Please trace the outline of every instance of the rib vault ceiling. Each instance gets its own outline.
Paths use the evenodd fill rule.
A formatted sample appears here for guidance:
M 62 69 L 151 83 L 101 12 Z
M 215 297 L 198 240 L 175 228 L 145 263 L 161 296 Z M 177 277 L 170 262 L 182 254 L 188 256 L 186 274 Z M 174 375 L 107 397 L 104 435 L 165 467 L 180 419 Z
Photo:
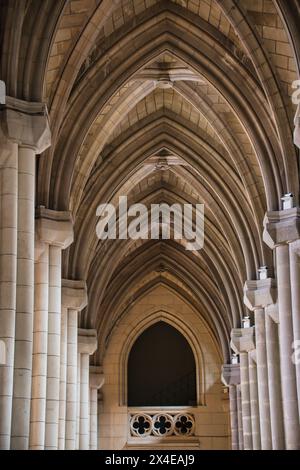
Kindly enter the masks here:
M 290 192 L 298 194 L 298 163 L 292 137 L 294 109 L 291 98 L 291 83 L 299 77 L 296 63 L 297 35 L 290 41 L 290 32 L 295 20 L 297 0 L 175 0 L 29 0 L 25 2 L 1 2 L 6 21 L 2 39 L 3 48 L 1 68 L 2 78 L 10 85 L 6 93 L 17 98 L 47 102 L 52 130 L 52 146 L 38 161 L 37 203 L 54 210 L 70 210 L 74 219 L 75 242 L 64 254 L 64 278 L 86 279 L 90 301 L 81 318 L 82 327 L 97 328 L 100 340 L 97 361 L 102 360 L 107 339 L 118 320 L 132 304 L 160 283 L 173 290 L 196 309 L 209 326 L 226 361 L 229 355 L 229 338 L 231 328 L 239 325 L 245 310 L 242 300 L 244 280 L 255 278 L 259 266 L 272 263 L 270 251 L 262 242 L 263 218 L 266 210 L 278 210 L 282 194 Z M 96 236 L 96 208 L 100 203 L 116 202 L 119 195 L 127 195 L 130 203 L 142 202 L 147 205 L 157 202 L 205 203 L 205 247 L 197 253 L 185 250 L 184 242 L 144 240 L 99 241 Z

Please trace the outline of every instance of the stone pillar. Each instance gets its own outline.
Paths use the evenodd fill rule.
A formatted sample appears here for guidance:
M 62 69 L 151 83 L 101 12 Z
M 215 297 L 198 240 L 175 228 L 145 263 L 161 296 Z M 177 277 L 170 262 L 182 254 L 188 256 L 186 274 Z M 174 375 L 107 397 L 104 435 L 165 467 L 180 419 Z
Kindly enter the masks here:
M 290 257 L 290 269 L 291 287 L 292 309 L 293 331 L 294 349 L 298 348 L 300 344 L 300 240 L 297 241 L 290 243 L 289 247 Z M 298 403 L 299 421 L 300 419 L 300 361 L 294 361 L 296 370 L 297 395 L 298 399 Z
M 250 396 L 249 373 L 248 356 L 248 352 L 240 352 L 240 359 L 241 381 L 241 387 L 242 409 L 243 430 L 244 442 L 244 450 L 253 450 L 252 429 L 251 415 Z
M 237 385 L 240 384 L 240 368 L 239 364 L 227 364 L 222 367 L 222 380 L 225 385 L 229 388 L 230 412 L 231 430 L 231 434 L 232 450 L 239 450 L 239 438 L 238 415 L 237 392 Z
M 66 391 L 67 369 L 67 319 L 68 311 L 62 301 L 61 314 L 61 324 L 60 347 L 60 379 L 59 402 L 59 417 L 58 440 L 58 450 L 65 450 L 65 437 L 66 415 Z
M 271 422 L 270 411 L 269 390 L 268 375 L 268 368 L 265 325 L 265 313 L 264 309 L 269 305 L 275 303 L 277 294 L 275 281 L 270 278 L 253 281 L 246 281 L 244 288 L 244 303 L 250 310 L 254 311 L 255 317 L 256 350 L 257 364 L 257 376 L 258 388 L 259 410 L 260 421 L 261 443 L 262 450 L 272 450 L 272 444 Z
M 90 374 L 89 378 L 90 390 L 90 401 L 89 399 L 90 406 L 90 436 L 89 434 L 90 447 L 89 445 L 90 450 L 97 450 L 98 446 L 98 390 L 103 386 L 104 382 L 104 376 L 102 372 L 100 367 L 94 366 L 90 366 Z
M 299 149 L 300 147 L 300 104 L 298 104 L 296 112 L 294 119 L 295 128 L 294 129 L 294 143 Z
M 253 450 L 261 450 L 261 437 L 260 424 L 259 409 L 258 388 L 257 367 L 256 350 L 250 352 L 248 356 L 249 364 L 249 376 L 250 398 L 251 418 L 252 432 L 253 446 Z
M 282 394 L 284 415 L 285 449 L 292 450 L 300 449 L 300 437 L 299 416 L 297 392 L 296 371 L 295 366 L 292 360 L 293 352 L 293 343 L 294 339 L 293 332 L 292 302 L 291 293 L 291 281 L 289 243 L 299 239 L 300 237 L 300 208 L 292 208 L 276 212 L 270 212 L 266 214 L 264 221 L 264 232 L 263 237 L 266 244 L 271 248 L 275 250 L 278 293 L 279 319 L 279 333 L 280 355 L 281 374 Z
M 17 135 L 14 139 L 14 120 L 19 128 L 18 121 L 8 108 L 0 108 L 0 199 L 1 203 L 0 216 L 0 339 L 4 342 L 6 359 L 5 364 L 0 364 L 0 449 L 8 450 L 10 446 L 11 423 L 13 388 L 14 348 L 15 328 L 16 300 L 17 262 L 17 214 L 18 192 L 18 142 Z
M 101 448 L 100 435 L 100 425 L 101 419 L 100 421 L 101 415 L 101 414 L 103 411 L 103 402 L 102 391 L 100 390 L 98 391 L 97 402 L 97 449 L 99 449 Z
M 83 281 L 62 279 L 62 306 L 67 309 L 67 349 L 66 372 L 66 393 L 64 390 L 64 384 L 61 383 L 60 406 L 60 436 L 65 442 L 64 447 L 67 451 L 76 449 L 76 427 L 77 405 L 77 360 L 78 350 L 77 346 L 78 324 L 78 314 L 87 304 L 87 292 L 86 283 Z M 62 449 L 63 444 L 61 443 Z
M 269 391 L 267 361 L 266 336 L 265 325 L 265 317 L 263 309 L 256 309 L 255 314 L 256 347 L 257 363 L 258 388 L 259 406 L 262 450 L 272 450 L 271 425 L 270 412 Z
M 239 446 L 239 450 L 243 450 L 244 448 L 243 428 L 242 412 L 242 408 L 241 389 L 241 385 L 237 385 L 236 387 L 237 397 L 237 406 L 238 426 L 238 436 Z
M 76 449 L 79 449 L 80 423 L 80 396 L 81 384 L 80 386 L 81 380 L 81 356 L 79 352 L 78 351 L 77 358 L 77 369 L 76 380 L 77 384 L 76 389 L 76 394 L 77 398 L 76 409 Z
M 282 405 L 281 381 L 280 374 L 280 364 L 279 343 L 278 324 L 279 320 L 278 315 L 278 304 L 266 307 L 265 311 L 267 348 L 268 372 L 269 393 L 270 405 L 271 428 L 272 434 L 272 450 L 283 450 L 285 445 L 284 440 L 283 412 Z
M 248 352 L 255 349 L 254 336 L 254 329 L 252 326 L 251 328 L 233 329 L 231 333 L 231 347 L 240 357 L 241 390 L 242 410 L 243 431 L 244 439 L 244 450 L 252 450 L 253 448 L 252 430 L 251 415 L 250 396 L 249 373 L 249 369 Z
M 0 448 L 28 449 L 31 382 L 32 352 L 34 249 L 34 198 L 35 176 L 35 155 L 41 153 L 50 146 L 51 140 L 46 108 L 44 104 L 27 102 L 6 96 L 0 111 L 0 126 L 1 156 L 0 161 L 1 197 L 0 225 L 1 235 L 0 258 L 0 271 L 6 276 L 1 280 L 0 288 L 5 286 L 5 293 L 0 291 L 0 336 L 2 336 L 1 328 L 5 328 L 7 355 L 6 367 L 1 371 L 5 374 L 0 380 L 0 401 L 6 400 L 4 406 L 0 402 Z M 9 321 L 5 320 L 5 313 L 10 310 Z M 7 388 L 3 396 L 1 390 L 2 386 Z M 8 416 L 1 416 L 2 408 Z M 2 426 L 6 426 L 6 432 L 2 432 Z
M 32 383 L 31 421 L 30 436 L 30 449 L 44 449 L 46 442 L 47 402 L 48 399 L 48 442 L 49 440 L 49 425 L 54 424 L 49 422 L 52 398 L 55 394 L 57 382 L 54 376 L 59 374 L 60 368 L 60 315 L 60 294 L 61 272 L 60 262 L 62 249 L 67 247 L 73 241 L 73 233 L 69 213 L 63 213 L 47 210 L 42 207 L 37 210 L 36 230 L 37 252 L 41 252 L 36 264 L 35 295 L 34 340 Z M 55 401 L 52 418 L 55 420 L 57 405 Z M 58 443 L 56 439 L 56 449 Z
M 78 331 L 78 349 L 80 356 L 80 408 L 79 431 L 79 450 L 89 450 L 89 356 L 95 352 L 97 348 L 97 334 L 96 330 L 80 329 Z
M 46 400 L 47 370 L 47 348 L 48 326 L 48 295 L 49 273 L 49 245 L 39 240 L 39 233 L 43 232 L 38 228 L 44 222 L 41 220 L 37 220 L 36 224 L 35 267 L 34 314 L 33 337 L 33 359 L 32 368 L 31 401 L 30 424 L 30 433 L 29 448 L 32 450 L 43 450 L 45 439 L 45 422 Z
M 36 264 L 34 336 L 33 357 L 32 386 L 30 449 L 57 449 L 58 445 L 59 382 L 60 366 L 60 332 L 61 310 L 61 251 L 70 245 L 73 240 L 73 230 L 69 212 L 52 211 L 41 207 L 36 211 L 36 241 L 37 251 L 41 247 L 41 254 Z
M 16 313 L 15 351 L 14 360 L 14 384 L 12 414 L 11 449 L 25 450 L 29 449 L 30 412 L 32 365 L 33 323 L 34 297 L 34 245 L 35 187 L 36 154 L 40 154 L 49 147 L 51 142 L 47 111 L 44 104 L 22 102 L 24 107 L 24 115 L 22 119 L 22 126 L 26 125 L 27 129 L 23 131 L 24 136 L 22 142 L 19 146 L 18 167 L 18 227 Z

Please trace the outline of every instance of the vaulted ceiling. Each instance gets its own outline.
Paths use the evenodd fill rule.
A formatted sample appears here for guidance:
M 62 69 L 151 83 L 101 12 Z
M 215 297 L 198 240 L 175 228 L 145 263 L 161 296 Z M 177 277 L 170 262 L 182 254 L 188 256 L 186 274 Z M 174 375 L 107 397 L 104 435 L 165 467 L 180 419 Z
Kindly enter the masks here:
M 1 1 L 5 23 L 2 34 L 2 50 L 1 77 L 7 84 L 7 94 L 22 99 L 47 102 L 52 132 L 52 146 L 38 161 L 37 203 L 51 209 L 71 211 L 74 220 L 75 242 L 64 254 L 64 277 L 88 280 L 89 303 L 81 318 L 81 326 L 98 328 L 100 344 L 97 360 L 101 361 L 107 336 L 118 320 L 135 301 L 159 283 L 165 284 L 197 309 L 210 327 L 223 352 L 224 360 L 228 360 L 230 329 L 239 325 L 245 310 L 242 300 L 244 280 L 255 278 L 258 267 L 265 264 L 272 266 L 272 255 L 262 241 L 263 218 L 266 210 L 277 210 L 283 193 L 293 192 L 298 202 L 298 159 L 292 136 L 295 110 L 291 100 L 292 82 L 298 78 L 297 57 L 299 53 L 299 2 L 295 0 L 64 0 Z M 174 240 L 139 240 L 99 241 L 96 235 L 96 208 L 101 203 L 116 202 L 119 195 L 127 195 L 130 202 L 205 203 L 205 246 L 200 252 L 186 251 L 184 243 Z

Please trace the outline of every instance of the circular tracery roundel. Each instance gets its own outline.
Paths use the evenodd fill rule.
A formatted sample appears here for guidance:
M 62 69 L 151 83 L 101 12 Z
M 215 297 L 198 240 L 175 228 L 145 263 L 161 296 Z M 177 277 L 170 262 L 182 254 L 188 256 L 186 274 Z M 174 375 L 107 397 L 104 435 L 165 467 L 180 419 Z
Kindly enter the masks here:
M 152 428 L 152 424 L 151 417 L 145 414 L 139 414 L 132 417 L 130 425 L 131 429 L 133 435 L 140 437 L 143 436 L 147 436 L 151 434 Z
M 192 434 L 194 430 L 194 420 L 192 416 L 188 414 L 179 414 L 174 417 L 174 431 L 176 435 L 183 435 L 187 436 Z
M 174 429 L 174 424 L 172 416 L 171 416 L 167 414 L 158 414 L 153 417 L 153 434 L 157 436 L 165 436 L 170 435 L 173 433 Z

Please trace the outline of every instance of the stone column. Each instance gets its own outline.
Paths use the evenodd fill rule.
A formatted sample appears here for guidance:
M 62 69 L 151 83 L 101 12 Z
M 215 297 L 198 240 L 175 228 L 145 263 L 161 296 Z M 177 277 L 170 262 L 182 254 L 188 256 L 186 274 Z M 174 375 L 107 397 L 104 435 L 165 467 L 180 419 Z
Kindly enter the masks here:
M 241 390 L 242 408 L 243 433 L 244 437 L 244 450 L 253 450 L 252 428 L 251 417 L 250 397 L 249 374 L 249 369 L 248 352 L 255 349 L 254 336 L 254 329 L 252 326 L 251 328 L 233 329 L 231 333 L 231 347 L 240 357 Z
M 76 449 L 79 449 L 80 429 L 80 396 L 81 384 L 80 386 L 81 380 L 81 356 L 79 352 L 78 351 L 77 358 L 77 366 L 76 383 L 77 381 L 76 390 L 76 394 L 77 398 L 76 409 Z
M 277 295 L 275 280 L 269 278 L 252 281 L 246 281 L 244 288 L 244 302 L 247 307 L 255 313 L 256 354 L 257 360 L 257 374 L 258 388 L 259 410 L 260 419 L 261 445 L 262 450 L 272 450 L 272 445 L 271 420 L 270 413 L 269 389 L 268 376 L 268 368 L 265 325 L 265 309 L 268 305 L 275 304 Z
M 33 351 L 32 390 L 30 429 L 30 449 L 57 448 L 58 443 L 59 380 L 60 366 L 60 327 L 61 293 L 61 250 L 69 246 L 73 239 L 73 230 L 69 212 L 52 211 L 41 207 L 36 210 L 36 244 L 37 258 L 35 272 L 35 305 Z
M 89 356 L 95 352 L 97 348 L 97 334 L 96 330 L 80 329 L 78 331 L 78 350 L 80 354 L 80 409 L 79 432 L 79 450 L 89 450 Z
M 271 429 L 272 433 L 272 450 L 283 450 L 285 445 L 284 440 L 283 412 L 282 405 L 281 381 L 280 374 L 280 364 L 279 343 L 278 324 L 279 320 L 278 315 L 278 304 L 268 306 L 265 310 L 267 349 L 268 371 L 269 394 L 270 404 Z
M 237 385 L 236 387 L 237 403 L 237 407 L 238 427 L 238 436 L 239 446 L 239 450 L 243 450 L 244 448 L 243 428 L 242 413 L 242 409 L 241 390 L 241 385 Z
M 290 243 L 289 247 L 290 257 L 290 269 L 291 287 L 292 309 L 293 333 L 293 341 L 294 339 L 293 349 L 297 349 L 300 344 L 300 240 Z M 299 421 L 300 419 L 300 361 L 294 361 L 296 370 L 297 395 L 298 399 L 298 403 Z
M 19 144 L 18 161 L 18 226 L 16 312 L 14 368 L 14 383 L 12 413 L 11 449 L 27 450 L 29 446 L 30 412 L 32 365 L 33 323 L 34 295 L 34 250 L 35 182 L 36 154 L 40 154 L 49 147 L 51 142 L 50 131 L 45 104 L 21 102 L 13 99 L 13 103 L 22 103 L 22 127 L 27 126 L 23 131 L 23 141 Z
M 100 419 L 103 412 L 103 400 L 102 391 L 100 390 L 98 391 L 97 402 L 97 449 L 99 449 L 101 448 L 100 435 L 100 425 L 101 421 Z
M 298 104 L 296 112 L 294 119 L 295 128 L 294 129 L 294 143 L 299 149 L 300 147 L 300 104 Z
M 294 339 L 293 332 L 292 304 L 291 291 L 290 262 L 289 243 L 300 238 L 300 208 L 284 209 L 278 212 L 270 212 L 266 214 L 264 221 L 264 233 L 263 237 L 266 244 L 271 248 L 275 250 L 278 293 L 279 317 L 279 334 L 281 377 L 284 419 L 285 441 L 285 449 L 292 450 L 300 449 L 300 439 L 299 416 L 297 392 L 296 371 L 295 366 L 292 360 Z
M 58 446 L 59 405 L 60 391 L 60 345 L 61 323 L 61 262 L 62 250 L 67 248 L 73 241 L 73 225 L 69 212 L 63 212 L 51 211 L 41 207 L 41 211 L 49 227 L 49 237 L 54 232 L 55 236 L 48 240 L 49 248 L 49 298 L 48 321 L 47 380 L 46 414 L 45 433 L 45 450 L 57 450 Z
M 59 416 L 58 439 L 58 450 L 65 450 L 65 437 L 66 415 L 66 391 L 67 369 L 67 323 L 68 309 L 64 306 L 62 301 L 61 314 L 61 323 L 60 346 L 60 378 L 59 401 Z
M 260 430 L 259 407 L 258 393 L 257 372 L 257 367 L 256 352 L 255 350 L 248 353 L 249 367 L 249 376 L 250 398 L 251 418 L 252 432 L 253 446 L 253 450 L 261 450 L 261 435 Z
M 18 192 L 18 138 L 14 131 L 14 123 L 20 128 L 16 114 L 5 107 L 0 107 L 0 114 L 0 235 L 0 339 L 4 342 L 6 359 L 5 364 L 0 364 L 0 449 L 8 450 L 10 446 L 13 382 L 14 352 L 16 300 L 17 260 L 17 214 Z
M 1 193 L 0 228 L 1 232 L 0 257 L 0 288 L 6 288 L 0 294 L 0 336 L 2 336 L 1 329 L 5 329 L 4 334 L 7 350 L 6 366 L 1 368 L 3 375 L 0 379 L 0 448 L 28 449 L 31 382 L 32 348 L 34 250 L 34 198 L 35 176 L 35 155 L 43 152 L 50 145 L 51 139 L 45 104 L 28 102 L 6 96 L 0 111 L 0 130 L 1 154 L 0 163 Z M 5 395 L 1 392 L 2 386 L 6 388 Z M 8 320 L 4 317 L 10 311 Z M 6 426 L 6 431 L 2 430 L 2 426 Z M 1 416 L 2 411 L 8 415 Z
M 222 367 L 222 380 L 225 385 L 229 388 L 230 412 L 231 430 L 231 434 L 232 450 L 239 450 L 239 439 L 238 416 L 237 391 L 237 385 L 240 384 L 240 368 L 239 364 L 227 364 Z
M 90 447 L 89 445 L 90 450 L 97 450 L 98 446 L 98 390 L 103 386 L 104 382 L 104 376 L 100 367 L 94 366 L 90 366 L 90 374 L 89 378 L 90 388 L 90 398 L 89 402 L 90 404 L 90 437 L 89 435 Z
M 67 349 L 66 372 L 66 393 L 64 390 L 64 384 L 61 383 L 60 406 L 60 435 L 65 443 L 64 448 L 68 450 L 72 450 L 76 449 L 76 426 L 77 404 L 77 358 L 78 352 L 77 348 L 78 322 L 78 314 L 87 304 L 87 290 L 85 281 L 62 279 L 62 304 L 67 310 Z
M 33 337 L 33 352 L 32 373 L 31 396 L 30 429 L 29 449 L 34 450 L 43 450 L 45 439 L 45 421 L 46 399 L 47 371 L 47 348 L 48 326 L 48 295 L 49 273 L 49 245 L 39 240 L 43 231 L 41 227 L 44 223 L 42 219 L 36 221 L 35 267 L 34 312 Z

